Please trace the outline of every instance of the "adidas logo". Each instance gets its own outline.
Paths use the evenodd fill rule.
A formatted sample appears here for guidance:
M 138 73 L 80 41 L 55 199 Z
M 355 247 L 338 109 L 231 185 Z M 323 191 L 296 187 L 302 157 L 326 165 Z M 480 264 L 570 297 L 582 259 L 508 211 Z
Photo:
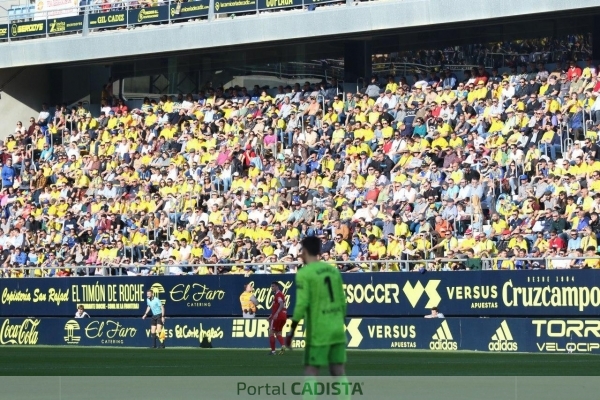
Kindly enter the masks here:
M 444 320 L 436 331 L 436 333 L 432 336 L 432 340 L 430 343 L 430 350 L 457 350 L 457 342 L 453 341 L 453 337 L 446 320 Z
M 490 351 L 518 351 L 518 344 L 514 341 L 513 336 L 505 319 L 500 325 L 496 332 L 492 337 L 488 347 Z

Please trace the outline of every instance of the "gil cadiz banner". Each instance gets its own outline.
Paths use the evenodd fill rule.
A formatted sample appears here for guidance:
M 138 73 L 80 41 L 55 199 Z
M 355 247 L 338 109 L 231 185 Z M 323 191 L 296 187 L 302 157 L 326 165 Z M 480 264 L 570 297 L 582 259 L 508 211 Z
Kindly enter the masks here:
M 553 271 L 489 271 L 418 273 L 359 273 L 343 275 L 347 304 L 347 312 L 349 317 L 371 317 L 424 316 L 433 307 L 438 307 L 446 316 L 595 316 L 600 305 L 600 274 L 593 270 Z M 274 275 L 172 276 L 140 277 L 102 277 L 19 279 L 3 279 L 0 288 L 0 317 L 34 316 L 68 317 L 73 315 L 78 305 L 82 305 L 96 316 L 140 316 L 145 310 L 146 291 L 152 289 L 165 306 L 170 317 L 236 317 L 242 314 L 239 298 L 245 284 L 252 283 L 259 303 L 257 314 L 268 315 L 274 297 L 270 289 L 272 281 L 277 281 L 286 297 L 289 314 L 293 314 L 295 291 L 293 274 Z
M 451 352 L 461 350 L 496 352 L 589 353 L 600 353 L 600 319 L 511 318 L 459 318 L 437 319 L 413 318 L 348 318 L 346 322 L 347 342 L 348 349 L 408 349 L 446 351 Z M 0 319 L 0 345 L 22 345 L 147 347 L 151 344 L 150 321 L 139 318 L 92 318 L 78 319 L 56 318 L 10 318 Z M 265 318 L 244 319 L 228 318 L 167 318 L 165 324 L 166 345 L 171 347 L 258 348 L 268 348 L 269 321 Z M 302 322 L 294 333 L 292 348 L 302 349 L 306 346 L 304 326 Z M 283 330 L 284 336 L 290 331 L 290 320 Z

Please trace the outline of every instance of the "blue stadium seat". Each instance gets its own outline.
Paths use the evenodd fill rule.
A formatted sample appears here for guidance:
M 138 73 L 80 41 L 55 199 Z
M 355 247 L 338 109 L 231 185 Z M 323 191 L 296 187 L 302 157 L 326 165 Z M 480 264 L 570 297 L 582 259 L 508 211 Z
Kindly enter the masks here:
M 23 7 L 20 6 L 15 8 L 15 20 L 21 20 L 24 18 L 23 15 Z
M 34 18 L 35 10 L 35 5 L 31 5 L 29 6 L 25 6 L 24 9 L 24 14 L 25 12 L 24 18 L 28 20 L 32 20 Z

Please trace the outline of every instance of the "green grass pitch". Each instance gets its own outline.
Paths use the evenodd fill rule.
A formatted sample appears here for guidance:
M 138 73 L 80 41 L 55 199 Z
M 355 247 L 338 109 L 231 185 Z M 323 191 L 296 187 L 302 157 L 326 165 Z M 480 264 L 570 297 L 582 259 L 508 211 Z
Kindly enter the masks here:
M 268 356 L 268 350 L 180 348 L 164 349 L 77 347 L 37 347 L 5 346 L 0 348 L 0 376 L 33 376 L 38 375 L 69 376 L 246 376 L 250 370 L 253 376 L 297 376 L 302 374 L 303 351 L 298 349 L 280 356 Z M 575 376 L 596 375 L 599 359 L 597 355 L 501 353 L 413 351 L 348 351 L 347 375 L 356 376 L 397 376 L 440 375 L 476 376 L 568 375 Z

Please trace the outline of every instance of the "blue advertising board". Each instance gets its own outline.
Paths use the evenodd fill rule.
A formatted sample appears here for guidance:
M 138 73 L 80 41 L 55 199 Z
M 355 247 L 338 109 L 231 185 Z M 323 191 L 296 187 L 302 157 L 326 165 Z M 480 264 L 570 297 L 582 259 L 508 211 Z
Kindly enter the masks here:
M 600 305 L 600 272 L 593 270 L 553 271 L 487 271 L 419 273 L 360 273 L 343 275 L 348 306 L 347 311 L 349 317 L 389 317 L 424 316 L 431 307 L 437 307 L 448 316 L 596 316 Z M 167 315 L 173 317 L 232 317 L 241 316 L 239 297 L 246 283 L 253 283 L 259 303 L 258 315 L 267 315 L 273 299 L 269 284 L 275 280 L 279 282 L 286 297 L 288 310 L 293 314 L 295 291 L 293 274 L 277 275 L 254 275 L 247 278 L 241 275 L 201 276 L 101 277 L 21 279 L 4 279 L 0 281 L 0 317 L 71 317 L 80 303 L 97 317 L 138 317 L 145 311 L 145 291 L 152 288 L 165 305 Z
M 346 320 L 347 344 L 348 349 L 412 349 L 450 351 L 464 350 L 498 352 L 592 353 L 600 353 L 600 319 L 498 318 L 459 318 L 437 319 L 413 318 L 350 318 Z M 92 318 L 81 319 L 55 318 L 12 318 L 0 319 L 0 345 L 116 346 L 145 347 L 151 346 L 150 321 L 139 318 Z M 267 348 L 269 323 L 266 318 L 247 319 L 225 318 L 167 318 L 165 325 L 167 339 L 166 345 L 170 347 L 199 347 L 210 343 L 210 347 L 221 348 Z M 305 347 L 303 323 L 301 323 L 295 333 L 292 345 L 295 349 Z M 290 320 L 283 331 L 284 336 L 289 332 L 290 324 Z

